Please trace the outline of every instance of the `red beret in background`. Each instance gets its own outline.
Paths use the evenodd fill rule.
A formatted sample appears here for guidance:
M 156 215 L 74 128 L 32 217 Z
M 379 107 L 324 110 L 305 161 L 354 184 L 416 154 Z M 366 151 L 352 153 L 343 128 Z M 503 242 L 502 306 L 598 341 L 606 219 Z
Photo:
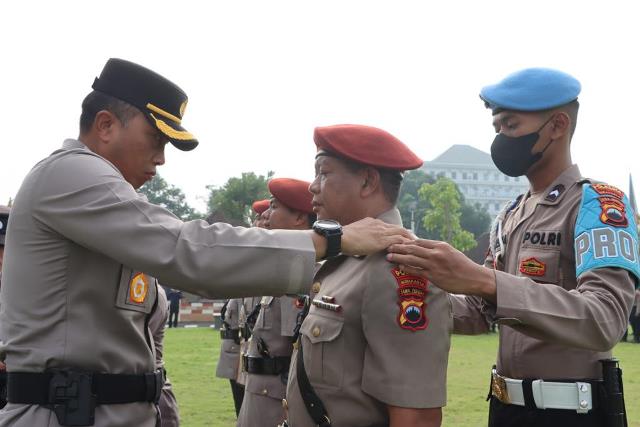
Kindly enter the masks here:
M 402 171 L 416 169 L 422 166 L 423 161 L 417 156 L 402 142 L 386 131 L 373 127 L 361 125 L 344 124 L 316 128 L 314 132 L 314 141 L 319 150 L 324 150 L 341 156 L 356 162 L 376 167 Z
M 279 201 L 291 209 L 309 214 L 313 213 L 312 204 L 312 194 L 309 190 L 310 183 L 305 181 L 288 178 L 274 178 L 268 182 L 268 187 L 271 194 Z
M 254 212 L 258 214 L 262 214 L 264 212 L 270 207 L 270 200 L 266 199 L 264 200 L 256 201 L 252 204 L 252 208 Z

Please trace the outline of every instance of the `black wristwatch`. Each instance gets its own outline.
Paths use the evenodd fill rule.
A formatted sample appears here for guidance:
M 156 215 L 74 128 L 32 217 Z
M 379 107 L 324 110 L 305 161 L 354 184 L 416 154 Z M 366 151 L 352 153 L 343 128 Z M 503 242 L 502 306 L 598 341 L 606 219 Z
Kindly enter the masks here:
M 341 251 L 341 244 L 342 226 L 337 221 L 331 220 L 316 220 L 312 227 L 315 232 L 325 237 L 327 241 L 327 246 L 325 255 L 323 259 L 328 259 L 340 255 Z

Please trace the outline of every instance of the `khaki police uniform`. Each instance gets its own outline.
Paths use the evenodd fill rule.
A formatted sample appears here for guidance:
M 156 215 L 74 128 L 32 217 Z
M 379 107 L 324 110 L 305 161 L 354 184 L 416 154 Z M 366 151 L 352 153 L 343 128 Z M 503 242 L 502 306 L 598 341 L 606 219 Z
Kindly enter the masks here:
M 226 305 L 225 317 L 224 321 L 229 325 L 228 330 L 236 332 L 238 339 L 226 338 L 221 340 L 221 349 L 216 371 L 216 377 L 236 380 L 238 369 L 240 348 L 238 343 L 239 339 L 239 312 L 242 299 L 229 299 Z
M 342 256 L 326 261 L 316 274 L 312 288 L 311 299 L 319 302 L 330 301 L 339 307 L 338 311 L 324 308 L 317 302 L 311 305 L 309 313 L 302 325 L 301 336 L 305 371 L 316 393 L 323 403 L 334 427 L 389 425 L 387 405 L 411 408 L 437 408 L 446 405 L 446 376 L 452 321 L 449 301 L 445 292 L 419 278 L 405 276 L 392 264 L 386 261 L 384 253 L 363 257 L 350 257 Z M 287 389 L 288 424 L 293 427 L 316 427 L 308 414 L 299 391 L 297 371 L 297 351 L 294 352 Z M 392 224 L 401 224 L 400 212 L 394 208 L 378 218 Z M 410 291 L 424 290 L 416 294 Z
M 495 320 L 500 327 L 500 338 L 497 362 L 497 373 L 510 378 L 521 379 L 594 379 L 602 376 L 599 360 L 611 357 L 611 349 L 619 339 L 627 321 L 635 285 L 635 278 L 628 270 L 619 268 L 600 268 L 589 270 L 576 277 L 576 260 L 581 261 L 576 251 L 576 237 L 574 231 L 582 200 L 584 181 L 577 166 L 573 165 L 562 174 L 536 199 L 521 198 L 512 210 L 497 219 L 502 222 L 501 235 L 492 235 L 492 247 L 484 265 L 495 270 L 498 303 L 494 305 L 475 297 L 452 296 L 454 319 L 454 333 L 476 333 L 488 330 L 488 320 Z M 637 259 L 637 245 L 627 255 Z M 500 251 L 500 237 L 505 247 Z M 497 260 L 494 255 L 498 250 L 501 255 Z
M 52 368 L 68 368 L 113 374 L 140 374 L 152 372 L 155 366 L 154 347 L 146 323 L 156 301 L 156 288 L 146 272 L 167 283 L 179 283 L 182 290 L 213 298 L 261 294 L 303 293 L 310 282 L 316 258 L 311 238 L 299 233 L 236 228 L 223 224 L 208 225 L 203 221 L 182 222 L 165 209 L 144 201 L 111 163 L 89 150 L 80 141 L 66 140 L 64 147 L 36 165 L 26 177 L 16 197 L 9 223 L 1 296 L 0 334 L 4 339 L 0 352 L 5 359 L 8 372 L 43 372 Z M 95 426 L 155 426 L 157 412 L 154 403 L 137 402 L 117 405 L 99 404 L 95 411 Z M 0 425 L 22 426 L 59 425 L 52 411 L 41 405 L 10 403 L 0 413 Z
M 155 349 L 156 359 L 155 368 L 164 370 L 163 348 L 166 324 L 169 316 L 168 302 L 164 287 L 158 286 L 157 290 L 158 294 L 158 298 L 156 306 L 149 321 L 149 328 L 152 333 Z M 172 388 L 172 384 L 166 375 L 165 380 L 158 405 L 159 406 L 161 421 L 161 427 L 178 427 L 180 424 L 180 419 L 177 401 Z
M 252 327 L 247 325 L 248 318 L 254 311 L 261 300 L 261 297 L 247 297 L 242 299 L 242 303 L 240 307 L 239 318 L 239 327 L 241 332 L 240 347 L 240 352 L 238 361 L 237 378 L 237 383 L 243 386 L 246 384 L 246 373 L 242 368 L 242 356 L 246 355 Z
M 285 296 L 283 297 L 263 297 L 261 301 L 261 308 L 248 346 L 247 357 L 260 360 L 277 358 L 278 361 L 289 361 L 293 350 L 292 340 L 298 314 L 301 310 L 296 304 L 297 298 Z M 284 413 L 282 407 L 282 400 L 286 395 L 286 386 L 288 375 L 288 370 L 275 375 L 269 374 L 247 373 L 244 398 L 237 425 L 241 427 L 249 427 L 261 425 L 273 427 L 284 420 Z
M 216 377 L 229 379 L 236 415 L 236 417 L 239 413 L 243 398 L 244 388 L 236 382 L 238 374 L 240 359 L 240 346 L 239 317 L 240 307 L 242 303 L 242 299 L 230 299 L 225 304 L 223 325 L 220 330 L 221 338 L 220 354 L 216 371 Z

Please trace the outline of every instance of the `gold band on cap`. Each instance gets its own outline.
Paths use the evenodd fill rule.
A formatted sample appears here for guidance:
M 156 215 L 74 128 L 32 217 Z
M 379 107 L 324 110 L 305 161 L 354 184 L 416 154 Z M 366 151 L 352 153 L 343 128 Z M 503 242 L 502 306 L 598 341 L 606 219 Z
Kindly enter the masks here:
M 146 104 L 146 108 L 157 113 L 170 120 L 180 125 L 181 123 L 181 119 L 175 116 L 156 106 L 150 103 Z
M 150 114 L 154 120 L 157 127 L 160 131 L 170 138 L 178 140 L 185 140 L 183 141 L 191 140 L 195 140 L 195 137 L 190 133 L 186 131 L 179 131 L 174 129 L 163 121 L 157 118 L 152 114 Z

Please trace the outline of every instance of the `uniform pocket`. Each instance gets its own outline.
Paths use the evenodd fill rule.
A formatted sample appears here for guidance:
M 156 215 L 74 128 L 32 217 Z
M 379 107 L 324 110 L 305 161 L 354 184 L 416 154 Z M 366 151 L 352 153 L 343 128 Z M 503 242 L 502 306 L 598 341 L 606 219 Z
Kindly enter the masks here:
M 341 335 L 345 320 L 341 319 L 324 317 L 310 314 L 305 320 L 301 328 L 301 332 L 311 343 L 309 351 L 305 347 L 305 368 L 312 383 L 333 387 L 341 387 L 344 373 L 344 359 L 343 355 L 344 351 L 344 339 Z
M 157 295 L 157 283 L 155 278 L 141 272 L 133 270 L 123 265 L 119 282 L 115 306 L 122 309 L 140 312 L 148 314 L 152 311 Z
M 557 284 L 559 283 L 560 262 L 560 253 L 559 249 L 546 249 L 522 248 L 519 253 L 517 276 L 526 277 L 530 278 L 538 282 Z

